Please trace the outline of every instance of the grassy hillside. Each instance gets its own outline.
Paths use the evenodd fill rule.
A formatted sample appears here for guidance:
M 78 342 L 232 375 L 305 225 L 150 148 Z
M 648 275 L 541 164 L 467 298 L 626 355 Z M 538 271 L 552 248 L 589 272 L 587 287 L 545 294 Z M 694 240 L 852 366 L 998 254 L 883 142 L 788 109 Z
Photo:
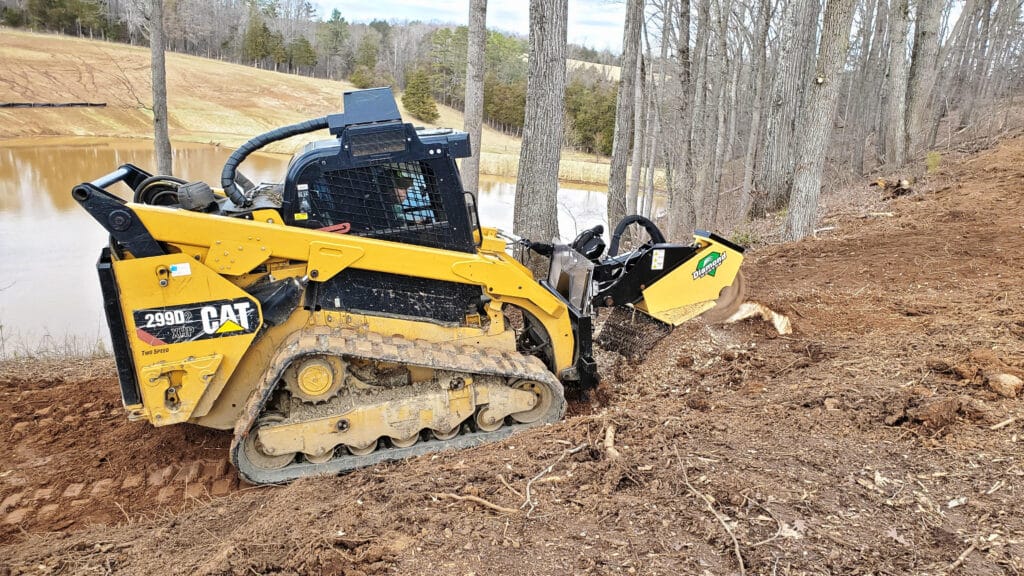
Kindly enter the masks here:
M 28 108 L 0 109 L 0 142 L 45 136 L 75 136 L 151 138 L 151 81 L 148 49 L 93 40 L 38 34 L 4 28 L 0 37 L 0 102 L 106 102 L 106 108 Z M 342 110 L 342 93 L 354 87 L 346 82 L 314 79 L 169 52 L 167 62 L 171 140 L 201 142 L 237 146 L 253 136 L 272 128 Z M 516 176 L 520 140 L 484 127 L 482 171 L 489 174 Z M 607 181 L 607 163 L 567 150 L 560 170 L 565 180 L 597 183 Z M 439 105 L 440 117 L 434 126 L 461 128 L 463 123 L 461 112 Z M 270 146 L 267 151 L 291 153 L 302 144 L 302 137 Z

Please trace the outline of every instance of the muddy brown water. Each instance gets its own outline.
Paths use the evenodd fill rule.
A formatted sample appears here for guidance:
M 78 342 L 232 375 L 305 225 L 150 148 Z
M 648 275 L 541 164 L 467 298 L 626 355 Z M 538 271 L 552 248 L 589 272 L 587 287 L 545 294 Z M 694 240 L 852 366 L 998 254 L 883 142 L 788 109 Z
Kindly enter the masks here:
M 105 231 L 71 198 L 70 190 L 76 184 L 102 176 L 124 163 L 132 163 L 151 171 L 156 167 L 148 141 L 76 139 L 0 142 L 0 346 L 0 358 L 42 352 L 90 352 L 108 344 L 107 328 L 102 312 L 100 291 L 94 264 L 106 239 Z M 605 220 L 606 197 L 603 191 L 574 184 L 559 188 L 558 206 L 561 235 L 570 239 L 579 231 Z M 201 144 L 180 144 L 174 150 L 175 175 L 190 180 L 219 183 L 221 168 L 233 149 Z M 511 231 L 515 188 L 515 180 L 483 176 L 479 198 L 480 219 L 483 224 Z M 256 154 L 247 159 L 241 168 L 253 181 L 281 181 L 289 156 Z M 111 189 L 126 199 L 131 192 L 122 185 Z

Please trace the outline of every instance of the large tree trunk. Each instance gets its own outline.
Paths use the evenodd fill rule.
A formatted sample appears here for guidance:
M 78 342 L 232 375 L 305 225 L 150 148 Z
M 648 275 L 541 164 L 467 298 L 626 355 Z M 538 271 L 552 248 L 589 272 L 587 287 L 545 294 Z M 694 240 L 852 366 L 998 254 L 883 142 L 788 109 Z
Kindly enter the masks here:
M 890 36 L 892 40 L 890 46 L 888 71 L 886 81 L 887 120 L 885 124 L 885 162 L 895 167 L 903 166 L 906 161 L 907 132 L 906 127 L 906 99 L 908 80 L 907 41 L 909 24 L 908 11 L 908 0 L 895 0 L 890 17 Z
M 633 125 L 635 88 L 635 73 L 640 45 L 644 0 L 627 0 L 626 20 L 624 27 L 622 64 L 616 106 L 616 113 L 608 190 L 607 211 L 609 226 L 615 226 L 627 213 L 629 205 L 627 199 L 626 176 L 630 144 L 633 137 Z
M 731 106 L 730 95 L 734 95 L 736 76 L 729 73 L 730 62 L 727 43 L 728 35 L 728 22 L 731 11 L 731 1 L 725 0 L 716 3 L 718 11 L 717 17 L 718 33 L 717 52 L 714 57 L 712 70 L 716 86 L 713 112 L 709 103 L 707 107 L 708 111 L 707 117 L 709 124 L 713 119 L 715 123 L 715 146 L 709 150 L 709 178 L 702 199 L 703 222 L 698 222 L 704 229 L 713 230 L 717 227 L 718 208 L 720 198 L 722 173 L 726 155 L 728 132 L 726 125 L 728 110 Z
M 672 99 L 674 113 L 667 115 L 666 120 L 673 123 L 664 133 L 674 135 L 673 139 L 678 141 L 678 151 L 674 153 L 666 147 L 669 184 L 669 238 L 682 238 L 689 234 L 696 225 L 696 201 L 692 184 L 692 140 L 690 130 L 693 112 L 693 84 L 691 76 L 690 33 L 691 20 L 690 15 L 690 0 L 680 0 L 678 23 L 678 42 L 676 50 L 677 70 L 679 89 L 666 91 Z
M 768 31 L 770 23 L 770 0 L 761 0 L 759 6 L 756 27 L 756 35 L 753 46 L 754 53 L 752 57 L 754 93 L 753 103 L 751 107 L 751 119 L 744 160 L 744 167 L 740 210 L 744 215 L 749 212 L 753 191 L 753 180 L 757 155 L 757 146 L 760 141 L 761 121 L 763 114 L 764 87 L 767 64 L 766 59 L 766 46 Z
M 645 145 L 648 129 L 645 112 L 649 95 L 645 89 L 646 75 L 643 57 L 638 57 L 634 81 L 634 102 L 633 109 L 634 143 L 631 162 L 632 168 L 629 175 L 629 185 L 627 189 L 628 208 L 626 213 L 635 214 L 641 213 L 642 205 L 642 197 L 640 193 L 641 171 L 643 164 Z
M 693 209 L 696 227 L 706 227 L 705 221 L 706 217 L 705 209 L 712 169 L 714 130 L 714 109 L 709 102 L 713 94 L 713 90 L 718 88 L 720 83 L 716 75 L 709 71 L 710 62 L 711 26 L 710 6 L 711 0 L 700 0 L 697 6 L 697 19 L 693 61 L 693 81 L 694 91 L 692 103 L 692 122 L 690 128 L 692 146 L 691 151 Z
M 925 148 L 927 123 L 929 115 L 929 109 L 932 104 L 937 71 L 937 58 L 939 46 L 939 28 L 944 1 L 940 0 L 918 0 L 916 20 L 916 28 L 909 79 L 907 100 L 909 153 L 914 154 L 921 152 Z
M 869 0 L 864 6 L 863 17 L 861 21 L 858 42 L 860 54 L 858 68 L 854 77 L 853 86 L 850 97 L 853 101 L 851 116 L 854 122 L 850 161 L 852 175 L 859 176 L 864 174 L 864 154 L 867 144 L 868 136 L 874 128 L 874 109 L 878 100 L 877 82 L 872 81 L 879 73 L 874 65 L 876 59 L 881 52 L 879 46 L 883 43 L 884 27 L 881 22 L 886 16 L 885 0 Z
M 799 239 L 812 233 L 816 220 L 823 168 L 838 101 L 840 78 L 847 53 L 854 6 L 854 0 L 829 0 L 824 17 L 814 82 L 809 90 L 807 103 L 798 121 L 800 137 L 797 141 L 795 170 L 791 198 L 784 231 L 785 239 Z
M 558 236 L 557 207 L 558 173 L 560 153 L 564 134 L 567 25 L 568 0 L 530 0 L 529 66 L 523 135 L 516 190 L 513 227 L 516 235 L 545 243 Z
M 792 180 L 795 121 L 800 110 L 801 92 L 806 50 L 813 50 L 813 40 L 807 44 L 800 41 L 807 36 L 807 27 L 815 27 L 818 10 L 818 0 L 793 0 L 784 19 L 781 33 L 779 62 L 774 75 L 766 116 L 764 153 L 751 210 L 750 217 L 762 217 L 767 213 L 784 207 L 788 201 Z M 805 137 L 801 134 L 797 142 Z
M 467 72 L 465 97 L 464 128 L 469 135 L 472 148 L 471 156 L 463 160 L 461 173 L 464 189 L 475 194 L 478 193 L 482 130 L 484 79 L 484 59 L 486 44 L 486 18 L 487 0 L 471 0 L 469 16 Z
M 163 24 L 163 0 L 152 0 L 151 7 L 150 39 L 152 78 L 154 133 L 154 146 L 157 164 L 157 174 L 172 175 L 172 151 L 168 133 L 168 114 L 165 57 L 165 42 Z

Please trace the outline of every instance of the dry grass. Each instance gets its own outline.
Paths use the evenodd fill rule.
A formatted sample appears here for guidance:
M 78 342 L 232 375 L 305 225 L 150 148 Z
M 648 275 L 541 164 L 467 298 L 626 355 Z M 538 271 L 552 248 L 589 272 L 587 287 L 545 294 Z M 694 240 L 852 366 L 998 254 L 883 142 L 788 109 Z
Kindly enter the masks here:
M 18 359 L 69 358 L 78 359 L 108 357 L 110 352 L 104 335 L 98 333 L 92 336 L 69 333 L 58 335 L 46 331 L 41 334 L 32 334 L 20 331 L 16 328 L 7 327 L 0 323 L 0 361 L 14 360 Z
M 99 41 L 34 33 L 4 28 L 0 40 L 0 102 L 106 102 L 106 108 L 0 109 L 0 141 L 47 136 L 76 136 L 151 139 L 149 49 Z M 265 130 L 342 110 L 342 92 L 355 88 L 349 83 L 292 75 L 169 52 L 167 58 L 171 140 L 208 143 L 235 147 Z M 482 140 L 484 173 L 515 178 L 521 139 L 485 127 Z M 566 180 L 589 183 L 607 182 L 607 159 L 596 160 L 591 155 L 565 150 L 561 173 Z M 463 127 L 463 114 L 451 108 L 439 106 L 440 117 L 433 127 Z M 267 152 L 293 153 L 306 141 L 323 136 L 319 135 L 292 139 L 269 146 Z
M 594 70 L 601 74 L 610 80 L 615 82 L 619 81 L 621 73 L 621 67 L 617 66 L 606 65 L 583 61 L 568 59 L 567 66 L 570 71 L 585 69 L 589 69 Z

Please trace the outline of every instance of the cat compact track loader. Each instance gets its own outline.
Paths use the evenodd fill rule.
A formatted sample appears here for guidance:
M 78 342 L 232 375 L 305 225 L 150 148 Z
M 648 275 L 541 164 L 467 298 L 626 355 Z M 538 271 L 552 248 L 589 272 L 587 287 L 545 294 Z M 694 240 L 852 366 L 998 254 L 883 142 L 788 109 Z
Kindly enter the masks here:
M 595 308 L 613 307 L 602 336 L 608 346 L 627 352 L 644 344 L 643 330 L 633 331 L 639 317 L 662 333 L 705 312 L 726 316 L 742 298 L 742 249 L 713 234 L 697 232 L 693 244 L 668 244 L 651 221 L 632 216 L 615 229 L 607 255 L 600 226 L 582 233 L 572 245 L 532 243 L 479 225 L 474 196 L 463 191 L 455 159 L 471 154 L 467 134 L 448 130 L 422 130 L 403 122 L 388 88 L 345 93 L 344 112 L 275 130 L 246 142 L 225 164 L 220 188 L 149 173 L 129 164 L 72 190 L 73 197 L 111 234 L 97 265 L 125 409 L 130 420 L 147 420 L 157 427 L 186 422 L 234 432 L 230 457 L 244 480 L 272 484 L 310 475 L 337 473 L 380 462 L 501 439 L 521 428 L 555 422 L 564 415 L 567 393 L 584 393 L 598 382 L 591 346 Z M 246 156 L 272 141 L 327 128 L 334 138 L 309 144 L 292 158 L 283 183 L 254 185 L 236 170 Z M 548 278 L 539 282 L 508 250 L 533 250 L 551 258 Z M 622 230 L 634 222 L 646 228 L 651 240 L 634 250 L 617 255 Z M 133 192 L 132 202 L 123 200 L 106 189 L 123 181 Z

